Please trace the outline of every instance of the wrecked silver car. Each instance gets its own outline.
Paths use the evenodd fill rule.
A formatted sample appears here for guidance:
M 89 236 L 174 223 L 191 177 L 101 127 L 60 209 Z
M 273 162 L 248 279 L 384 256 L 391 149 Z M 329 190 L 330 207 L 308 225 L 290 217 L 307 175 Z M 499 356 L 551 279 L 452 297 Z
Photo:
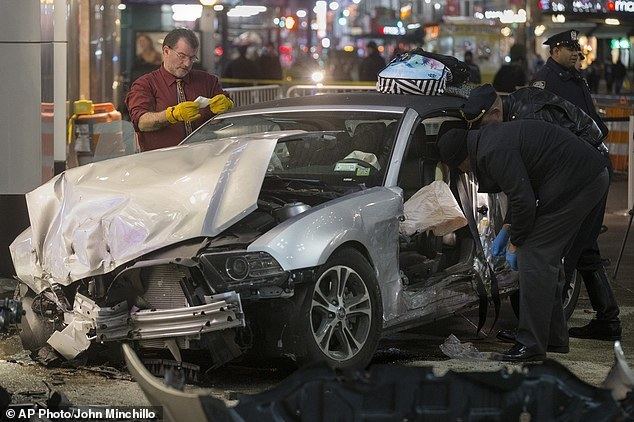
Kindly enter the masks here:
M 435 144 L 438 133 L 463 124 L 457 111 L 464 100 L 457 97 L 396 96 L 370 93 L 329 95 L 282 100 L 237 109 L 208 121 L 178 146 L 72 168 L 27 195 L 31 227 L 13 242 L 11 250 L 27 315 L 23 319 L 22 343 L 32 351 L 47 343 L 69 360 L 97 342 L 134 341 L 139 349 L 169 349 L 179 361 L 181 349 L 207 350 L 216 366 L 249 352 L 262 356 L 287 356 L 299 362 L 323 360 L 338 368 L 368 364 L 382 334 L 430 322 L 479 305 L 482 327 L 489 302 L 499 307 L 499 298 L 517 288 L 517 274 L 492 258 L 488 247 L 502 223 L 505 203 L 496 195 L 477 194 L 477 186 L 469 176 L 452 174 L 439 162 Z M 419 192 L 433 185 L 460 215 L 447 221 L 410 224 L 406 201 L 431 206 L 431 216 L 438 207 Z

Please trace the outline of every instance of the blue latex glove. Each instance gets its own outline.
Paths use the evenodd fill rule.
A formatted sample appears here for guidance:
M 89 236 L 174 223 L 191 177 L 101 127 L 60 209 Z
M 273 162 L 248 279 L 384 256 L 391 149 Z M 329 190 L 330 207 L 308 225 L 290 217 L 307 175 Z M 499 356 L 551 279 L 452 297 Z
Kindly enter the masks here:
M 506 260 L 508 263 L 511 269 L 515 271 L 518 271 L 517 255 L 515 252 L 510 252 L 508 249 L 506 252 Z
M 510 235 L 508 230 L 505 225 L 498 234 L 494 240 L 492 246 L 492 255 L 498 257 L 502 256 L 505 254 L 508 241 Z

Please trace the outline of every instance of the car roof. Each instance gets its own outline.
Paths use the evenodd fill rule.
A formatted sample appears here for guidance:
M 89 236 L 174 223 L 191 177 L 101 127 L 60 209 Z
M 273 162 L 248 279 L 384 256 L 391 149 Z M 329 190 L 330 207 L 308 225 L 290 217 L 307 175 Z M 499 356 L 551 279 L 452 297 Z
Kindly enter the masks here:
M 373 92 L 365 92 L 363 93 L 345 93 L 329 94 L 294 97 L 242 106 L 231 110 L 231 114 L 247 111 L 276 108 L 299 108 L 329 106 L 361 106 L 411 108 L 423 115 L 435 110 L 455 109 L 460 107 L 466 100 L 455 96 L 444 95 L 436 96 L 410 95 L 384 94 Z

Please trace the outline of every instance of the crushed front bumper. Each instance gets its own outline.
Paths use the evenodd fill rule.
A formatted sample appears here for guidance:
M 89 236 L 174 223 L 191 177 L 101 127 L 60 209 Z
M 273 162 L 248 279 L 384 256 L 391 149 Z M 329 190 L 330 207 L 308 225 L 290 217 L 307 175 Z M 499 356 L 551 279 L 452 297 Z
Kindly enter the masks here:
M 99 307 L 94 301 L 80 294 L 76 295 L 72 313 L 66 315 L 65 320 L 67 326 L 61 332 L 56 330 L 47 342 L 65 357 L 70 360 L 89 347 L 91 341 L 105 342 L 109 341 L 188 337 L 196 338 L 202 334 L 246 325 L 239 293 L 229 292 L 205 297 L 206 304 L 197 306 L 169 309 L 129 310 L 126 303 L 122 302 L 112 307 L 106 308 Z

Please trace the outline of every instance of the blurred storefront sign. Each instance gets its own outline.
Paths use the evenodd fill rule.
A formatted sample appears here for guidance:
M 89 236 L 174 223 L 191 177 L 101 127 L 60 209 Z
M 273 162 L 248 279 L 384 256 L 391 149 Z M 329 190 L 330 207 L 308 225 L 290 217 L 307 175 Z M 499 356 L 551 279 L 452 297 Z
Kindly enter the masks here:
M 538 7 L 546 14 L 587 14 L 596 15 L 597 17 L 618 16 L 619 14 L 624 17 L 631 17 L 634 12 L 634 0 L 605 0 L 601 1 L 581 0 L 565 0 L 553 1 L 539 0 Z

